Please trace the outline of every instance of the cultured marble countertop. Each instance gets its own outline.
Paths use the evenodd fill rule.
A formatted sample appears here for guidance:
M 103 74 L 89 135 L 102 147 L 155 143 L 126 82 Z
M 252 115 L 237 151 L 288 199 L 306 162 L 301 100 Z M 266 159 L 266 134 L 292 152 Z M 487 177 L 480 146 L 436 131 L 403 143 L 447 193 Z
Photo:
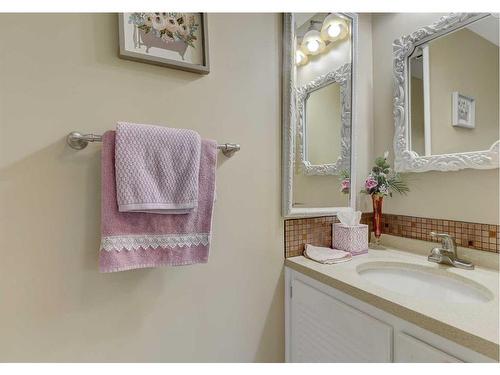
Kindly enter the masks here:
M 318 281 L 331 286 L 356 298 L 450 340 L 494 359 L 498 360 L 499 352 L 499 275 L 498 270 L 475 266 L 475 270 L 464 270 L 428 262 L 426 256 L 388 248 L 384 250 L 374 250 L 370 249 L 368 254 L 353 257 L 353 261 L 331 265 L 324 265 L 301 256 L 285 259 L 285 265 Z M 357 271 L 357 267 L 364 263 L 380 261 L 385 262 L 402 262 L 429 267 L 435 270 L 442 270 L 451 276 L 458 275 L 484 286 L 492 292 L 493 296 L 492 300 L 482 303 L 451 303 L 428 299 L 422 299 L 394 292 L 372 283 L 361 276 Z

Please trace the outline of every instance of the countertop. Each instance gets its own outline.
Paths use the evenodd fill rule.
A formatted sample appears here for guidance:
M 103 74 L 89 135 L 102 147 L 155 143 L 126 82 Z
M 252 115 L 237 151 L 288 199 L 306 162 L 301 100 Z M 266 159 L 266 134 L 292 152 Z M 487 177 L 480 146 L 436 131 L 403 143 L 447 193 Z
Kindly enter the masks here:
M 465 270 L 429 262 L 425 256 L 390 248 L 383 250 L 369 250 L 368 254 L 356 256 L 350 261 L 333 265 L 324 265 L 301 256 L 285 259 L 285 265 L 318 281 L 331 286 L 376 307 L 468 348 L 499 361 L 499 275 L 498 270 L 475 266 L 475 270 Z M 377 261 L 388 262 L 403 262 L 443 271 L 451 276 L 458 275 L 484 286 L 492 292 L 493 297 L 490 301 L 481 303 L 448 303 L 427 299 L 421 299 L 406 295 L 397 293 L 376 285 L 363 278 L 357 271 L 357 267 L 364 263 Z

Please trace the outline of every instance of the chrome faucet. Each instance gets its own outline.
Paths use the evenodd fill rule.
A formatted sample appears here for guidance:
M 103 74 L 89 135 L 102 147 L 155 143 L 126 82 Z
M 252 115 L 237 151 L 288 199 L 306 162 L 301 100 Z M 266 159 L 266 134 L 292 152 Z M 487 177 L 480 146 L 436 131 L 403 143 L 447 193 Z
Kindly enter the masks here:
M 447 264 L 458 268 L 467 269 L 474 269 L 474 265 L 470 262 L 458 258 L 456 244 L 454 238 L 448 234 L 431 232 L 431 236 L 442 239 L 442 247 L 436 247 L 432 249 L 430 254 L 428 257 L 428 261 L 441 264 Z

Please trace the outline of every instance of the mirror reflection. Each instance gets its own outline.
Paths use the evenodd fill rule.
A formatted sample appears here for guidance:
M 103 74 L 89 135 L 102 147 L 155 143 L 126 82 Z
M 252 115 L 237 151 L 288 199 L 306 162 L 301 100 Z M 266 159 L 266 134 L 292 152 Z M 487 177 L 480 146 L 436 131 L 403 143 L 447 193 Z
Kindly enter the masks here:
M 305 150 L 305 157 L 312 165 L 329 164 L 335 163 L 340 155 L 340 146 L 339 137 L 341 133 L 341 110 L 340 85 L 336 83 L 332 83 L 311 93 L 307 99 L 306 104 L 306 109 Z
M 344 207 L 349 205 L 349 194 L 340 192 L 340 176 L 350 172 L 351 118 L 351 110 L 352 22 L 350 18 L 342 14 L 334 13 L 293 13 L 292 24 L 294 39 L 293 51 L 295 63 L 292 69 L 293 86 L 296 91 L 295 136 L 295 146 L 292 206 L 300 208 L 335 207 Z
M 488 150 L 498 139 L 499 115 L 498 111 L 499 95 L 499 16 L 489 15 L 459 29 L 434 39 L 417 47 L 409 58 L 409 81 L 410 105 L 409 109 L 411 149 L 420 155 L 425 156 Z

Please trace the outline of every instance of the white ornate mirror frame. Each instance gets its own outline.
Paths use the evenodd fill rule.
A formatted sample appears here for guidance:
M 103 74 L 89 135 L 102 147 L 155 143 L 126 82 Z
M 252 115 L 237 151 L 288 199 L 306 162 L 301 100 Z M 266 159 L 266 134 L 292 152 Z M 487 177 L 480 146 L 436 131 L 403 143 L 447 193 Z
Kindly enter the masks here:
M 350 186 L 349 207 L 317 207 L 313 208 L 293 207 L 293 179 L 296 156 L 294 151 L 296 147 L 296 132 L 297 116 L 295 83 L 293 78 L 295 33 L 293 27 L 294 15 L 286 12 L 283 17 L 283 70 L 282 133 L 282 213 L 285 218 L 296 217 L 325 216 L 334 215 L 339 212 L 355 208 L 356 200 L 356 180 L 352 177 Z M 356 109 L 357 54 L 358 15 L 353 13 L 340 13 L 351 20 L 352 61 L 351 68 L 351 108 Z M 352 109 L 351 120 L 350 175 L 355 176 L 355 169 L 356 161 L 355 157 L 356 121 L 356 111 Z M 332 185 L 332 190 L 336 188 Z
M 482 169 L 499 168 L 499 141 L 495 142 L 489 150 L 469 152 L 424 156 L 420 156 L 410 149 L 409 138 L 409 86 L 408 79 L 409 69 L 408 65 L 409 57 L 417 47 L 445 34 L 449 33 L 470 23 L 476 21 L 489 15 L 489 13 L 453 13 L 442 17 L 434 24 L 419 29 L 409 35 L 403 36 L 399 39 L 394 41 L 393 45 L 394 93 L 394 105 L 393 112 L 395 124 L 394 144 L 395 162 L 395 169 L 399 172 L 422 172 L 435 170 L 442 171 L 454 171 L 467 168 Z
M 346 63 L 337 69 L 320 76 L 314 80 L 309 82 L 305 85 L 296 89 L 296 97 L 297 105 L 296 109 L 297 115 L 297 146 L 298 158 L 301 162 L 300 169 L 305 175 L 337 175 L 350 164 L 351 124 L 351 63 Z M 340 154 L 336 161 L 330 164 L 311 164 L 307 156 L 307 123 L 306 119 L 307 105 L 307 100 L 312 93 L 322 88 L 334 83 L 338 83 L 340 87 L 341 109 Z

